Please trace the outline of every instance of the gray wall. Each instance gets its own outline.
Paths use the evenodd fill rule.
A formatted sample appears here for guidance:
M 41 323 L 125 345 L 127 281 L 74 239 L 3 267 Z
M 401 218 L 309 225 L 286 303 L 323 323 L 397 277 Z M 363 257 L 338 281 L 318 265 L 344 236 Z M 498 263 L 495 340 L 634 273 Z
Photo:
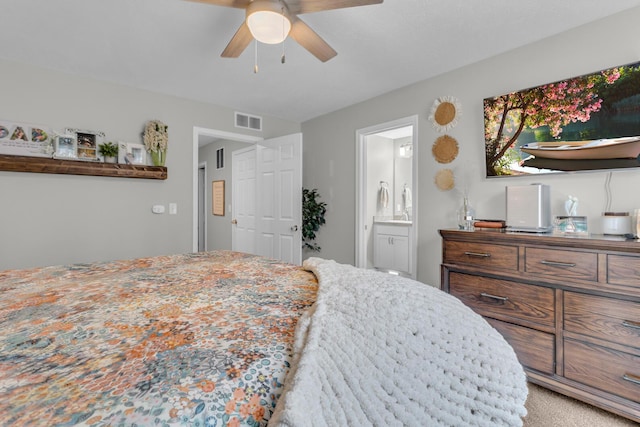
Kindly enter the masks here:
M 471 202 L 480 217 L 505 218 L 504 188 L 508 185 L 525 185 L 540 181 L 551 185 L 553 214 L 564 213 L 563 203 L 570 193 L 580 199 L 579 215 L 588 215 L 590 231 L 597 233 L 600 229 L 597 219 L 605 205 L 605 171 L 529 178 L 498 178 L 488 179 L 484 178 L 483 99 L 505 93 L 636 61 L 640 58 L 640 47 L 637 34 L 637 24 L 640 20 L 640 7 L 434 78 L 430 79 L 306 122 L 302 126 L 305 140 L 304 163 L 304 185 L 319 190 L 328 205 L 327 224 L 318 235 L 318 242 L 322 249 L 321 255 L 346 263 L 355 263 L 355 200 L 356 130 L 416 114 L 420 117 L 418 126 L 420 193 L 419 198 L 418 280 L 435 286 L 440 283 L 441 242 L 437 229 L 456 227 L 456 211 L 461 203 L 461 193 L 455 190 L 444 192 L 438 190 L 433 182 L 436 172 L 444 167 L 451 167 L 459 178 L 468 182 Z M 460 101 L 463 111 L 460 121 L 448 134 L 457 139 L 460 145 L 460 154 L 454 162 L 443 167 L 433 159 L 430 147 L 439 135 L 427 119 L 434 100 L 441 96 L 454 96 Z M 613 211 L 625 211 L 640 207 L 640 170 L 620 170 L 612 173 Z
M 141 143 L 140 135 L 147 120 L 160 119 L 169 126 L 168 179 L 164 181 L 104 177 L 0 172 L 0 270 L 66 263 L 117 259 L 192 251 L 194 126 L 269 138 L 300 131 L 300 124 L 264 116 L 262 133 L 240 130 L 233 127 L 233 109 L 204 104 L 10 62 L 0 60 L 0 94 L 0 119 L 12 121 L 48 125 L 61 132 L 66 127 L 103 131 L 108 139 Z M 168 207 L 169 202 L 178 204 L 178 215 L 155 215 L 150 212 L 153 204 L 163 204 Z

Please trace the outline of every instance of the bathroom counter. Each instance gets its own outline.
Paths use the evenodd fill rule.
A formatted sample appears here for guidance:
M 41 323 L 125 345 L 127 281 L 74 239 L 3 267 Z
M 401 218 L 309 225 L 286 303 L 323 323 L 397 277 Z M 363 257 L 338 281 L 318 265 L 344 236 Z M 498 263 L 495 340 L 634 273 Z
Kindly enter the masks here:
M 385 224 L 400 225 L 404 225 L 408 226 L 413 224 L 411 220 L 391 219 L 376 219 L 375 218 L 374 223 L 379 224 Z

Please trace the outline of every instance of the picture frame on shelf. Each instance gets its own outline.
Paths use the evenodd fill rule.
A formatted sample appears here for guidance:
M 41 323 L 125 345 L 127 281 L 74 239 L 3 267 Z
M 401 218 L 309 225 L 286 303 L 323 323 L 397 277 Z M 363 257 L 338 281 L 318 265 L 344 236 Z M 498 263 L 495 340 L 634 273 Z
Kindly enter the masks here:
M 23 123 L 0 120 L 0 154 L 4 154 L 37 157 L 51 157 L 53 153 L 53 142 L 51 128 L 47 126 L 27 123 Z
M 103 132 L 88 130 L 70 128 L 66 128 L 65 133 L 75 136 L 77 145 L 76 156 L 77 160 L 90 161 L 101 161 L 102 159 L 99 155 L 98 148 L 104 141 L 105 134 Z
M 53 157 L 57 159 L 68 159 L 73 160 L 77 159 L 77 139 L 75 135 L 67 134 L 65 135 L 56 135 L 54 138 L 54 153 Z
M 122 142 L 118 142 L 118 162 L 122 164 L 143 165 L 147 165 L 147 153 L 144 144 Z

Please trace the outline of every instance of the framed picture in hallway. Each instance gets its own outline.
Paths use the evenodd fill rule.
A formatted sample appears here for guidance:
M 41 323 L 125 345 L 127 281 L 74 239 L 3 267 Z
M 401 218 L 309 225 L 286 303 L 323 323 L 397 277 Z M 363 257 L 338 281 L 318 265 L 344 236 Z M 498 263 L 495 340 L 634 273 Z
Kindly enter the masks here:
M 212 181 L 212 211 L 213 215 L 220 216 L 224 216 L 225 192 L 225 181 L 223 180 Z

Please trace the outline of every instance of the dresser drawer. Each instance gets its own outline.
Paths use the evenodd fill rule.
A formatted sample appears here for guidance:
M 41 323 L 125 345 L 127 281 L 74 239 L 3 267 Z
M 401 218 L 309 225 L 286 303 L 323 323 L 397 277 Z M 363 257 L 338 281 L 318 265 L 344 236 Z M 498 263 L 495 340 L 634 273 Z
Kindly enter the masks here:
M 534 248 L 528 247 L 525 250 L 525 271 L 529 273 L 549 275 L 560 278 L 583 279 L 581 280 L 597 281 L 597 253 L 563 250 Z
M 555 335 L 512 324 L 493 319 L 486 319 L 496 330 L 502 334 L 505 339 L 513 348 L 517 355 L 519 362 L 524 366 L 548 374 L 553 374 L 555 367 Z
M 553 289 L 532 285 L 528 285 L 510 281 L 477 276 L 461 273 L 451 272 L 449 278 L 450 293 L 458 298 L 466 305 L 483 316 L 512 321 L 518 324 L 518 320 L 535 323 L 553 328 L 555 324 L 554 295 Z
M 514 246 L 452 241 L 446 241 L 444 244 L 444 263 L 471 265 L 474 266 L 481 266 L 487 268 L 499 269 L 517 271 L 518 267 L 518 248 Z
M 569 339 L 564 340 L 564 375 L 568 378 L 640 403 L 640 357 L 599 346 Z
M 640 303 L 565 291 L 564 296 L 564 329 L 568 331 L 578 333 L 629 346 L 640 348 Z
M 612 255 L 607 255 L 607 281 L 609 284 L 633 287 L 640 287 L 640 257 L 634 256 Z

